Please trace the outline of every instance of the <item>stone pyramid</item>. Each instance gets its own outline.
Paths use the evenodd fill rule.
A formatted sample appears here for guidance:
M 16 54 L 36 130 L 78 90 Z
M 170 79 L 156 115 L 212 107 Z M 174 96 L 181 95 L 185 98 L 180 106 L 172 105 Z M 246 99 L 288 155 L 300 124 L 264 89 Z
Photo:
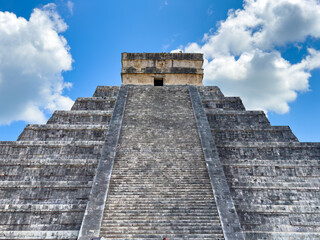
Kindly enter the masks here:
M 92 98 L 78 98 L 70 111 L 56 111 L 45 125 L 28 125 L 15 142 L 0 142 L 0 239 L 77 239 L 81 240 L 100 239 L 191 239 L 320 239 L 320 143 L 300 143 L 288 126 L 271 126 L 263 111 L 246 111 L 240 98 L 224 96 L 218 87 L 202 87 L 203 68 L 203 58 L 201 54 L 163 53 L 122 53 L 122 87 L 98 86 Z

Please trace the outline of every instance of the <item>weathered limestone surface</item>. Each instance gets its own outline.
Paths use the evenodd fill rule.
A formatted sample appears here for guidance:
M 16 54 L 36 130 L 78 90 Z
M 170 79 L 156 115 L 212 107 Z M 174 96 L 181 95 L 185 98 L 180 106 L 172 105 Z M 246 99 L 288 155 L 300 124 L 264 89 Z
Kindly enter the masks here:
M 122 85 L 119 90 L 116 103 L 113 112 L 112 117 L 109 124 L 109 128 L 106 137 L 99 162 L 93 182 L 88 203 L 86 209 L 81 226 L 78 238 L 78 240 L 85 240 L 92 239 L 99 235 L 102 221 L 103 221 L 103 217 L 104 207 L 107 199 L 111 177 L 119 139 L 126 102 L 127 101 L 128 89 L 126 86 Z
M 193 109 L 196 120 L 198 130 L 206 164 L 208 171 L 215 199 L 224 236 L 226 240 L 244 240 L 244 235 L 241 228 L 239 219 L 231 196 L 229 187 L 221 163 L 220 159 L 215 142 L 210 131 L 210 126 L 205 112 L 202 106 L 201 99 L 198 92 L 196 86 L 189 86 L 189 91 Z
M 77 239 L 88 203 L 89 198 L 101 197 L 101 193 L 94 194 L 92 185 L 99 174 L 111 173 L 111 167 L 97 170 L 98 163 L 104 158 L 106 166 L 111 164 L 107 157 L 115 158 L 110 184 L 108 196 L 98 210 L 103 212 L 102 224 L 98 232 L 107 239 L 160 239 L 165 236 L 171 239 L 227 239 L 223 233 L 225 218 L 218 210 L 215 198 L 225 195 L 231 196 L 245 239 L 320 239 L 320 143 L 300 143 L 288 126 L 272 126 L 262 111 L 246 111 L 239 97 L 224 97 L 218 87 L 196 87 L 203 103 L 197 106 L 206 116 L 208 131 L 203 132 L 203 125 L 196 122 L 187 86 L 168 86 L 160 87 L 128 85 L 128 97 L 122 124 L 110 124 L 118 98 L 119 87 L 98 87 L 92 98 L 78 98 L 71 111 L 56 111 L 45 125 L 29 124 L 16 142 L 0 142 L 0 239 Z M 214 196 L 204 155 L 209 147 L 200 141 L 199 135 L 200 131 L 213 139 L 224 174 L 213 175 L 225 177 L 229 190 Z M 127 56 L 128 60 L 151 59 L 162 61 L 162 55 L 142 55 Z M 121 126 L 119 141 L 112 140 L 113 145 L 108 142 L 108 131 L 119 131 Z M 173 61 L 189 61 L 187 55 L 170 55 Z
M 106 205 L 100 235 L 107 239 L 161 239 L 165 237 L 172 239 L 224 239 L 222 230 L 206 166 L 189 95 L 188 87 L 177 86 L 159 87 L 146 87 L 130 86 L 123 122 Z
M 289 127 L 271 126 L 264 113 L 260 111 L 246 111 L 240 101 L 232 106 L 228 104 L 230 98 L 225 98 L 217 87 L 200 87 L 199 91 L 203 102 L 219 154 L 231 191 L 232 197 L 235 204 L 246 239 L 320 239 L 320 170 L 320 143 L 300 143 L 291 131 Z
M 119 87 L 98 87 L 93 98 L 81 98 L 76 101 L 71 111 L 56 111 L 46 125 L 28 125 L 22 133 L 17 142 L 0 142 L 0 239 L 77 239 L 78 234 L 91 189 L 93 179 L 96 173 L 96 169 L 103 145 Z

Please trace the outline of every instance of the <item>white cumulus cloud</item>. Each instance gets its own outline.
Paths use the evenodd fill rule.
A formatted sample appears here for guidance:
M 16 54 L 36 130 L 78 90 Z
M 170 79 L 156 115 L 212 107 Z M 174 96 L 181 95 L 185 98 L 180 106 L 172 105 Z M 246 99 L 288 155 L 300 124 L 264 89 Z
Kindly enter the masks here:
M 289 111 L 289 103 L 295 100 L 299 92 L 307 91 L 309 87 L 308 80 L 311 76 L 309 71 L 320 67 L 320 51 L 310 48 L 307 56 L 298 63 L 292 64 L 283 57 L 278 49 L 289 44 L 299 46 L 300 43 L 304 43 L 308 37 L 320 38 L 320 2 L 315 0 L 244 0 L 243 9 L 229 11 L 227 19 L 221 22 L 216 32 L 211 32 L 204 34 L 203 43 L 190 43 L 181 50 L 188 52 L 204 52 L 205 62 L 204 66 L 205 72 L 204 85 L 218 85 L 226 95 L 236 95 L 242 97 L 247 109 L 262 109 L 266 111 L 273 111 L 279 113 L 285 113 Z
M 73 102 L 69 97 L 63 95 L 63 90 L 72 86 L 70 83 L 65 82 L 61 74 L 65 71 L 71 70 L 72 66 L 72 59 L 66 39 L 60 34 L 68 28 L 66 24 L 56 11 L 56 6 L 53 4 L 49 4 L 40 9 L 34 9 L 29 19 L 18 17 L 13 13 L 9 12 L 0 12 L 0 124 L 8 124 L 13 121 L 22 120 L 29 122 L 42 123 L 46 121 L 45 112 L 47 111 L 51 112 L 55 109 L 68 109 L 72 106 Z

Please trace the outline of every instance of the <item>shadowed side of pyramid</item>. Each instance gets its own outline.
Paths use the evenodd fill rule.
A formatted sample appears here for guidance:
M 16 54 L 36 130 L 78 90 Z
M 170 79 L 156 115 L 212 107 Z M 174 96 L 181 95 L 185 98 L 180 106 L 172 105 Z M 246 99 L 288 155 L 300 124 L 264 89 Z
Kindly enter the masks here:
M 243 231 L 247 239 L 320 239 L 319 203 L 320 177 L 319 165 L 320 161 L 320 143 L 303 143 L 299 142 L 288 126 L 271 126 L 263 111 L 245 111 L 239 101 L 230 103 L 230 98 L 225 98 L 217 87 L 204 87 L 199 89 L 202 101 L 219 154 L 220 159 L 226 176 Z
M 101 149 L 103 145 L 119 87 L 98 87 L 93 98 L 81 98 L 77 99 L 71 111 L 56 111 L 45 125 L 28 125 L 20 135 L 18 141 L 10 142 L 0 142 L 0 167 L 1 171 L 0 206 L 1 217 L 0 228 L 0 239 L 76 239 L 83 218 L 96 168 L 101 154 Z

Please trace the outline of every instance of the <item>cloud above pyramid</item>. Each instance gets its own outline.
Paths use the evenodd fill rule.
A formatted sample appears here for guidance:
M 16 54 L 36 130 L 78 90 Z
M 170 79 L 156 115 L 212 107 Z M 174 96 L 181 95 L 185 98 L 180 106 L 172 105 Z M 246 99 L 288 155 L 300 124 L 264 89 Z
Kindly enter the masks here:
M 237 95 L 241 97 L 248 109 L 261 109 L 278 113 L 285 113 L 289 111 L 289 103 L 296 100 L 298 93 L 309 91 L 309 79 L 311 75 L 311 71 L 320 67 L 320 51 L 307 46 L 306 54 L 297 62 L 293 63 L 283 57 L 282 50 L 291 47 L 301 48 L 301 44 L 306 44 L 308 39 L 316 39 L 320 37 L 320 2 L 313 0 L 245 0 L 242 9 L 229 11 L 227 19 L 220 22 L 216 30 L 211 30 L 205 34 L 201 42 L 194 42 L 173 51 L 196 52 L 204 52 L 205 60 L 205 76 L 204 85 L 218 85 L 226 95 Z
M 65 82 L 62 76 L 63 71 L 68 71 L 72 69 L 72 58 L 69 47 L 66 40 L 61 34 L 67 29 L 67 25 L 57 12 L 55 4 L 48 4 L 40 9 L 34 9 L 28 21 L 22 17 L 17 17 L 14 13 L 8 12 L 0 12 L 0 120 L 0 124 L 8 124 L 13 121 L 22 120 L 30 122 L 41 123 L 46 121 L 45 113 L 50 112 L 57 108 L 62 109 L 68 109 L 72 106 L 73 102 L 69 97 L 63 95 L 63 90 L 71 87 L 71 83 Z

